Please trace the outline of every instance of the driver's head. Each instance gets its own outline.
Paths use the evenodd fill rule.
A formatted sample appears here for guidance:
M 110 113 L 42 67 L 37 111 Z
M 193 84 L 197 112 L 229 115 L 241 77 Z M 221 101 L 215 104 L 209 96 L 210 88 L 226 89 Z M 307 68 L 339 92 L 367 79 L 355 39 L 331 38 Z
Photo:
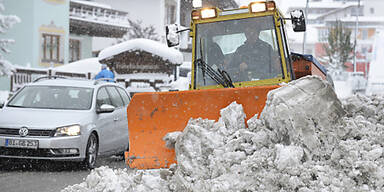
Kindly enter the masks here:
M 259 38 L 259 36 L 261 29 L 256 27 L 248 27 L 245 31 L 245 36 L 246 34 L 247 41 L 254 42 L 258 40 Z

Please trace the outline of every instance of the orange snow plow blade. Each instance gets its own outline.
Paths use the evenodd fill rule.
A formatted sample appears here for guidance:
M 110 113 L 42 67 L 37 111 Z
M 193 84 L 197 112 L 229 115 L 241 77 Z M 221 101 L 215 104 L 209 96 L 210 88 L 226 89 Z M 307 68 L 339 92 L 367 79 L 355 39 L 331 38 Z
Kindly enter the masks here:
M 165 145 L 165 141 L 162 139 L 167 133 L 177 131 L 183 131 L 189 119 L 201 117 L 216 120 L 220 117 L 220 109 L 224 108 L 234 101 L 243 105 L 247 120 L 256 114 L 260 114 L 265 105 L 267 94 L 270 90 L 280 87 L 275 85 L 273 86 L 268 86 L 216 89 L 187 91 L 167 92 L 145 93 L 135 94 L 127 109 L 129 133 L 129 152 L 125 153 L 126 162 L 131 168 L 146 169 L 165 168 L 176 162 L 174 149 L 168 149 Z

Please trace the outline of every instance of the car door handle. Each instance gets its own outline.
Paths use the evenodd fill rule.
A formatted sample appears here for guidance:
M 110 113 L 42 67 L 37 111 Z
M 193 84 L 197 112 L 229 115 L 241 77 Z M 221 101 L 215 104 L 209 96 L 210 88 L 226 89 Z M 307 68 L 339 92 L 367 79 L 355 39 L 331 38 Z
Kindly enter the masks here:
M 112 120 L 117 121 L 119 120 L 119 118 L 115 118 Z

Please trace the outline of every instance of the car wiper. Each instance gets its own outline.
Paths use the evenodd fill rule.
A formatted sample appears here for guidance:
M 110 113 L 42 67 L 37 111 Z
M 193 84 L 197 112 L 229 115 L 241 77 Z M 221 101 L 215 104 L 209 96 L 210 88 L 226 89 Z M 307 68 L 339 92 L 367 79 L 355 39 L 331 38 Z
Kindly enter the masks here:
M 199 66 L 201 68 L 203 75 L 204 85 L 205 83 L 205 74 L 206 74 L 217 83 L 222 85 L 223 87 L 227 88 L 231 87 L 232 88 L 236 87 L 233 84 L 231 79 L 229 75 L 226 71 L 218 69 L 218 71 L 214 70 L 211 66 L 207 65 L 205 61 L 203 59 L 203 50 L 201 38 L 200 39 L 200 58 L 196 60 L 195 61 L 195 67 L 196 65 Z
M 226 71 L 218 69 L 218 71 L 215 71 L 212 67 L 208 65 L 201 59 L 198 59 L 195 61 L 197 65 L 198 66 L 202 69 L 203 73 L 204 74 L 206 73 L 207 75 L 217 83 L 222 85 L 223 87 L 227 88 L 231 87 L 232 88 L 236 87 L 233 84 L 231 79 Z M 203 78 L 205 78 L 204 75 L 203 76 Z
M 229 74 L 224 70 L 222 70 L 218 69 L 219 73 L 222 75 L 222 79 L 226 82 L 227 85 L 233 88 L 235 87 L 233 84 L 232 79 L 231 79 Z

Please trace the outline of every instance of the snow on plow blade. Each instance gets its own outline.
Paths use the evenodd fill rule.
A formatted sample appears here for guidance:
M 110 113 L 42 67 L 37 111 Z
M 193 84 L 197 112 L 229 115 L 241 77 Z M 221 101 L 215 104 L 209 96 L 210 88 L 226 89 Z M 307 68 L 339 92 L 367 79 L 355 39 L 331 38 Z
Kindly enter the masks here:
M 270 86 L 219 89 L 201 90 L 173 92 L 167 92 L 145 93 L 135 94 L 127 109 L 130 147 L 128 152 L 125 153 L 126 162 L 131 168 L 146 169 L 165 168 L 176 162 L 174 149 L 170 149 L 165 146 L 165 141 L 162 139 L 167 133 L 177 131 L 183 131 L 189 119 L 201 117 L 214 120 L 218 120 L 220 113 L 220 109 L 224 108 L 234 101 L 243 105 L 247 120 L 256 114 L 260 114 L 264 108 L 267 95 L 270 90 L 278 88 L 278 85 Z

